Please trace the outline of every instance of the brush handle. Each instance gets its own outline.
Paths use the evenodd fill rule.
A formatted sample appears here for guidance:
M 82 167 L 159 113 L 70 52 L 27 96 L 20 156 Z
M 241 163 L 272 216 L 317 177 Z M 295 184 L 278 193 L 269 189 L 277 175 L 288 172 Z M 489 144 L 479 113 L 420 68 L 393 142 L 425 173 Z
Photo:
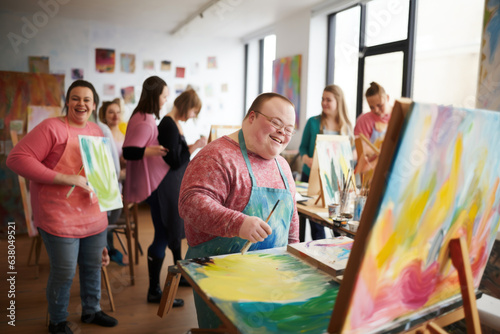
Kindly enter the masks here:
M 241 250 L 241 254 L 244 255 L 248 250 L 251 247 L 252 243 L 253 242 L 247 241 Z

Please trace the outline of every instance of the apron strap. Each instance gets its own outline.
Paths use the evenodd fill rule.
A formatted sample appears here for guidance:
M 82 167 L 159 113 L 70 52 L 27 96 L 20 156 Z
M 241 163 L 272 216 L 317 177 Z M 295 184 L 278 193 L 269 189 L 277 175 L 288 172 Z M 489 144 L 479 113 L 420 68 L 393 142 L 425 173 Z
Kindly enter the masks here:
M 254 175 L 252 169 L 248 156 L 246 145 L 243 133 L 241 129 L 240 128 L 238 135 L 240 148 L 248 170 L 252 183 L 252 187 L 257 186 L 256 180 Z M 280 173 L 283 182 L 286 190 L 289 190 L 289 185 L 280 165 L 275 157 L 274 159 Z

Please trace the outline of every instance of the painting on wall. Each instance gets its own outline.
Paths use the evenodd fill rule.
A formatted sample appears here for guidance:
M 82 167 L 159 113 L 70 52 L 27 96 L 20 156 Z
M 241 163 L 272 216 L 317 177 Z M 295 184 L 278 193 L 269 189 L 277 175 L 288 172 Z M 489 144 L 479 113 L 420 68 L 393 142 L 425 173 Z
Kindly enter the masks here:
M 184 78 L 185 76 L 185 67 L 176 67 L 176 72 L 175 77 L 178 78 Z
M 71 70 L 71 77 L 73 80 L 77 80 L 85 78 L 84 77 L 84 70 L 80 68 L 74 68 L 72 69 Z
M 154 64 L 154 60 L 144 60 L 143 63 L 143 69 L 145 70 L 149 70 L 153 71 L 155 69 Z
M 296 113 L 296 128 L 299 128 L 300 124 L 300 95 L 301 73 L 301 55 L 294 55 L 296 56 L 280 58 L 273 61 L 273 70 L 272 91 L 282 95 L 288 98 L 294 104 Z
M 500 80 L 500 26 L 498 22 L 500 19 L 500 0 L 485 0 L 485 6 L 481 47 L 481 54 L 476 107 L 479 108 L 500 111 L 500 85 L 498 84 Z
M 217 64 L 216 57 L 208 57 L 207 60 L 207 68 L 210 69 L 215 69 L 217 68 Z
M 353 157 L 350 141 L 348 136 L 332 135 L 317 135 L 314 155 L 310 175 L 308 193 L 309 196 L 317 195 L 320 190 L 324 198 L 325 206 L 332 203 L 339 203 L 339 195 L 338 191 L 341 186 L 347 179 L 350 169 L 352 165 Z
M 128 73 L 134 73 L 135 71 L 135 54 L 131 54 L 121 53 L 120 56 L 120 64 L 121 72 Z
M 103 91 L 104 95 L 113 96 L 115 95 L 115 85 L 113 84 L 104 84 L 103 87 Z
M 52 117 L 56 117 L 61 116 L 62 107 L 57 106 L 35 106 L 29 105 L 27 112 L 27 132 L 29 132 L 44 120 Z
M 11 150 L 12 144 L 10 134 L 10 123 L 14 120 L 21 120 L 25 125 L 27 122 L 27 111 L 29 105 L 51 106 L 58 107 L 63 106 L 64 86 L 64 75 L 0 71 L 0 100 L 5 102 L 0 104 L 0 141 L 2 144 L 4 154 L 0 156 L 0 197 L 1 226 L 0 230 L 5 231 L 8 221 L 15 221 L 17 233 L 22 233 L 26 231 L 26 226 L 18 180 L 18 176 L 5 166 L 6 154 Z M 23 124 L 22 133 L 27 133 Z
M 161 61 L 161 71 L 170 71 L 171 69 L 171 61 L 170 61 L 165 60 Z
M 97 48 L 95 51 L 95 55 L 96 71 L 100 73 L 113 73 L 115 68 L 115 50 L 111 49 L 101 49 Z
M 123 99 L 125 104 L 131 104 L 135 103 L 135 91 L 133 86 L 129 86 L 121 89 L 121 95 Z
M 270 249 L 265 253 L 251 252 L 244 255 L 238 254 L 225 255 L 211 258 L 205 263 L 197 260 L 191 261 L 180 261 L 180 266 L 205 293 L 205 298 L 209 298 L 222 312 L 237 329 L 241 333 L 323 333 L 328 324 L 339 287 L 338 283 L 332 281 L 332 277 L 322 272 L 282 250 Z
M 116 171 L 111 152 L 111 143 L 109 138 L 105 137 L 87 136 L 79 135 L 80 151 L 85 172 L 89 185 L 95 193 L 98 199 L 99 205 L 101 211 L 109 211 L 123 207 Z
M 32 56 L 28 57 L 29 68 L 29 72 L 34 73 L 49 73 L 49 57 L 43 56 L 37 57 L 39 56 Z
M 414 319 L 425 310 L 450 304 L 450 300 L 461 294 L 456 268 L 451 264 L 449 246 L 451 240 L 463 237 L 468 247 L 474 288 L 477 289 L 486 266 L 500 223 L 500 153 L 496 147 L 500 140 L 500 112 L 467 109 L 414 103 L 405 119 L 394 109 L 388 131 L 392 131 L 396 126 L 397 119 L 401 119 L 399 136 L 387 133 L 380 159 L 387 160 L 384 154 L 393 148 L 394 152 L 386 168 L 381 167 L 380 162 L 375 171 L 374 180 L 379 179 L 378 187 L 380 195 L 372 196 L 372 189 L 367 201 L 344 277 L 354 277 L 350 298 L 344 299 L 347 290 L 340 292 L 338 302 L 345 301 L 349 305 L 343 326 L 332 329 L 348 333 L 364 333 L 385 324 L 389 325 L 397 319 Z

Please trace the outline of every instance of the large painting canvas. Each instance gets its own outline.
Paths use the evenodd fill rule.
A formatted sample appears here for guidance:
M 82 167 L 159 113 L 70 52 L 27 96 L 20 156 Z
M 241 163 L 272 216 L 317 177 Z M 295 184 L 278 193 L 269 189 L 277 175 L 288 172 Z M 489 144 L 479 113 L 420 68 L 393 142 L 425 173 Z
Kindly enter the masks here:
M 204 298 L 211 301 L 237 329 L 239 333 L 324 333 L 328 325 L 339 288 L 339 284 L 332 281 L 332 277 L 316 269 L 283 250 L 271 249 L 264 252 L 250 252 L 244 255 L 238 254 L 233 254 L 201 259 L 180 261 L 180 267 L 189 277 L 204 293 Z
M 15 122 L 22 122 L 21 132 L 24 136 L 26 132 L 25 124 L 27 124 L 28 110 L 29 105 L 45 106 L 59 108 L 63 105 L 64 89 L 64 75 L 59 75 L 39 73 L 29 73 L 0 71 L 0 116 L 0 147 L 4 147 L 5 151 L 0 151 L 0 196 L 0 231 L 6 232 L 8 221 L 16 221 L 16 232 L 22 233 L 27 231 L 26 221 L 24 216 L 22 203 L 21 192 L 19 187 L 18 176 L 6 167 L 5 163 L 8 146 L 12 148 L 10 130 Z
M 318 169 L 313 161 L 309 183 L 315 182 L 311 178 L 316 178 L 316 170 L 318 171 L 321 182 L 321 188 L 325 201 L 325 205 L 332 203 L 339 203 L 339 189 L 342 179 L 347 179 L 348 171 L 351 167 L 351 163 L 353 159 L 352 148 L 348 136 L 332 135 L 317 135 L 315 150 L 315 154 L 317 157 Z
M 477 96 L 477 107 L 480 108 L 500 111 L 500 86 L 498 83 L 500 79 L 500 0 L 485 0 L 485 7 L 483 25 L 483 30 L 481 48 L 480 71 L 479 76 Z
M 296 56 L 280 58 L 273 61 L 273 78 L 272 91 L 288 98 L 295 105 L 296 119 L 296 128 L 299 128 L 300 122 L 300 95 L 301 73 L 301 55 L 294 55 Z
M 104 137 L 86 136 L 79 135 L 80 149 L 86 176 L 90 186 L 96 193 L 101 211 L 107 211 L 123 207 L 116 171 L 112 157 L 110 146 L 111 144 L 109 138 Z
M 61 107 L 57 106 L 35 106 L 29 105 L 27 112 L 27 132 L 29 132 L 44 120 L 52 117 L 56 117 L 61 116 Z
M 377 212 L 372 216 L 363 215 L 345 274 L 355 278 L 344 323 L 342 328 L 345 333 L 364 333 L 402 317 L 413 317 L 425 309 L 447 304 L 449 300 L 460 293 L 458 277 L 449 257 L 448 247 L 451 239 L 464 236 L 469 252 L 474 285 L 477 290 L 486 265 L 500 222 L 500 149 L 500 113 L 483 110 L 471 110 L 424 104 L 413 104 L 396 143 L 391 165 L 388 170 L 376 170 L 374 178 L 387 178 L 385 190 L 379 199 L 369 198 L 370 202 L 379 201 Z M 358 265 L 352 257 L 362 251 Z M 389 144 L 384 143 L 381 158 Z M 357 274 L 351 275 L 352 269 Z M 364 239 L 364 231 L 368 231 Z

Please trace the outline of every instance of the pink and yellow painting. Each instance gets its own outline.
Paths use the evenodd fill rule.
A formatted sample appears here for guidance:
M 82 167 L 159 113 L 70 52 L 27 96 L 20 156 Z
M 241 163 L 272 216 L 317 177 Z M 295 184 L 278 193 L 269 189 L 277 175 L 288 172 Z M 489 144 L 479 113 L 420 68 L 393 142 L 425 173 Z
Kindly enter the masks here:
M 115 50 L 111 49 L 101 49 L 97 48 L 99 49 L 95 49 L 95 53 L 96 71 L 100 73 L 113 73 L 115 68 Z
M 29 105 L 27 113 L 27 132 L 29 132 L 44 120 L 48 118 L 61 116 L 62 112 L 62 108 L 58 106 L 33 106 Z
M 361 221 L 361 225 L 370 224 L 370 231 L 363 246 L 364 251 L 361 264 L 358 270 L 343 332 L 348 333 L 365 333 L 398 319 L 415 317 L 427 309 L 449 303 L 450 299 L 460 294 L 458 275 L 449 257 L 449 244 L 452 239 L 464 237 L 469 251 L 474 287 L 478 288 L 500 224 L 500 151 L 497 146 L 500 141 L 500 113 L 483 110 L 471 110 L 442 106 L 414 103 L 403 128 L 392 162 L 385 190 L 373 221 Z M 353 250 L 357 247 L 355 238 Z
M 300 104 L 300 95 L 301 73 L 301 55 L 294 55 L 296 56 L 280 58 L 273 61 L 273 72 L 272 91 L 288 98 L 294 104 L 296 113 L 296 128 L 299 128 Z

